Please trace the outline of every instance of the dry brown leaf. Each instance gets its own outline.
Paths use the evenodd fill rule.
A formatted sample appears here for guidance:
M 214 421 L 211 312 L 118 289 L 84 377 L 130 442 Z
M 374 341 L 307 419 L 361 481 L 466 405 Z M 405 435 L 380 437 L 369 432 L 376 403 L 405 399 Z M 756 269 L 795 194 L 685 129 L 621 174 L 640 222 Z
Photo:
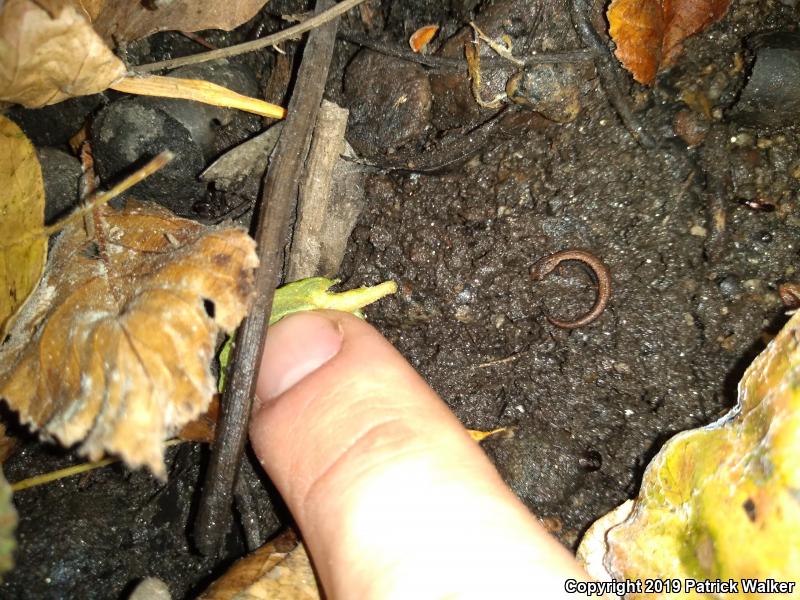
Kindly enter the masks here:
M 241 229 L 208 229 L 195 222 L 179 218 L 155 205 L 131 203 L 123 212 L 105 208 L 98 243 L 89 239 L 80 225 L 68 226 L 54 245 L 44 278 L 18 317 L 6 343 L 0 347 L 0 395 L 20 416 L 22 422 L 67 446 L 82 441 L 81 452 L 94 461 L 105 453 L 116 453 L 131 467 L 148 466 L 157 476 L 164 477 L 163 440 L 206 410 L 216 389 L 210 366 L 219 330 L 232 331 L 244 317 L 253 293 L 253 275 L 257 260 L 252 239 Z
M 662 56 L 662 66 L 673 64 L 682 49 L 682 44 L 685 39 L 705 29 L 709 26 L 723 18 L 727 12 L 731 0 L 663 0 L 665 22 L 666 26 L 663 41 Z
M 113 54 L 80 11 L 65 0 L 8 0 L 0 5 L 0 101 L 19 103 L 27 107 L 39 107 L 75 96 L 100 92 L 127 73 L 123 62 Z
M 660 0 L 612 0 L 608 9 L 609 33 L 616 46 L 615 55 L 639 83 L 650 84 L 654 79 L 661 60 L 664 29 L 663 11 Z
M 609 33 L 616 46 L 616 56 L 637 81 L 644 84 L 651 84 L 658 70 L 673 63 L 680 52 L 684 40 L 719 20 L 726 14 L 730 0 L 612 0 L 608 9 Z
M 179 30 L 192 32 L 207 29 L 231 30 L 252 18 L 268 0 L 228 0 L 224 2 L 200 2 L 196 0 L 174 0 L 170 2 L 141 1 L 75 0 L 86 6 L 86 12 L 94 15 L 93 22 L 96 31 L 110 44 L 138 39 L 159 31 L 170 30 Z
M 313 569 L 303 544 L 299 542 L 293 532 L 288 531 L 237 562 L 201 596 L 197 600 L 318 600 L 320 596 Z
M 219 394 L 215 394 L 208 408 L 205 412 L 182 427 L 177 435 L 178 439 L 185 441 L 190 441 L 202 443 L 210 443 L 214 441 L 216 430 L 216 425 L 219 418 L 220 407 Z
M 0 465 L 4 464 L 9 457 L 15 452 L 17 444 L 17 439 L 9 435 L 5 424 L 0 421 Z

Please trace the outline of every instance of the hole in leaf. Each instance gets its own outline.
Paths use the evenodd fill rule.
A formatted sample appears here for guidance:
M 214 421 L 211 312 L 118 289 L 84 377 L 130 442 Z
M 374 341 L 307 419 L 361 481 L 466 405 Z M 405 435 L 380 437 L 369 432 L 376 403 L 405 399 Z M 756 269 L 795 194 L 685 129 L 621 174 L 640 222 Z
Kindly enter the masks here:
M 742 505 L 745 511 L 748 518 L 751 522 L 755 522 L 757 514 L 756 510 L 756 506 L 754 502 L 750 497 Z
M 211 300 L 203 297 L 203 306 L 206 313 L 212 320 L 215 316 L 215 303 Z
M 92 241 L 85 246 L 82 250 L 82 255 L 87 258 L 91 259 L 96 260 L 100 258 L 100 249 L 97 243 Z

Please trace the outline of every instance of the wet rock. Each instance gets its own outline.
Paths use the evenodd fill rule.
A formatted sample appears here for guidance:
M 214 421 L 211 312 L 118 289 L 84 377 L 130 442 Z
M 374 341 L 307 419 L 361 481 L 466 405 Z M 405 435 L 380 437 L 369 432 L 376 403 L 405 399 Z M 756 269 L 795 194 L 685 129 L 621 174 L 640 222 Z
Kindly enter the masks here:
M 177 154 L 172 163 L 137 186 L 131 194 L 137 198 L 157 201 L 180 215 L 193 215 L 192 206 L 205 195 L 206 186 L 197 179 L 208 160 L 247 138 L 261 127 L 260 117 L 239 111 L 186 100 L 149 97 L 124 97 L 101 111 L 95 121 L 92 131 L 97 171 L 105 184 L 123 175 L 166 148 Z M 198 79 L 212 82 L 247 96 L 257 96 L 258 86 L 252 73 L 244 67 L 223 60 L 200 65 L 194 65 L 175 70 L 169 75 L 189 79 Z
M 453 71 L 433 72 L 430 77 L 433 101 L 432 110 L 432 121 L 436 127 L 443 130 L 452 129 L 477 123 L 490 117 L 498 109 L 488 109 L 479 105 L 475 100 L 468 75 L 465 61 L 464 68 Z M 488 68 L 482 62 L 481 75 L 481 83 L 482 95 L 486 98 L 492 98 L 504 91 L 508 78 L 516 71 L 516 66 L 510 63 L 499 68 Z M 448 40 L 442 49 L 441 54 L 446 57 L 464 60 L 464 45 L 472 43 L 473 33 L 467 26 Z M 480 57 L 497 56 L 483 43 L 480 48 Z
M 800 34 L 793 32 L 775 32 L 756 36 L 751 43 L 756 56 L 749 79 L 738 101 L 731 111 L 730 118 L 742 124 L 752 126 L 774 128 L 790 126 L 796 124 L 800 118 Z
M 188 215 L 194 202 L 205 193 L 205 185 L 196 179 L 204 165 L 203 153 L 187 128 L 161 109 L 143 104 L 136 97 L 126 97 L 104 108 L 95 120 L 92 130 L 92 140 L 97 173 L 106 185 L 131 172 L 162 151 L 169 150 L 175 153 L 175 159 L 164 168 L 135 186 L 130 193 L 138 199 L 156 201 L 179 214 Z
M 560 123 L 566 123 L 574 120 L 580 111 L 581 106 L 579 100 L 580 92 L 577 73 L 573 68 L 567 65 L 540 64 L 531 66 L 511 77 L 508 81 L 506 88 L 508 96 L 511 101 L 529 108 L 539 113 L 547 119 Z
M 567 499 L 582 483 L 587 472 L 598 470 L 602 463 L 602 457 L 593 453 L 587 461 L 587 449 L 566 431 L 527 419 L 515 427 L 513 436 L 499 436 L 489 439 L 484 445 L 504 479 L 516 494 L 534 511 L 554 508 Z
M 37 148 L 49 146 L 66 148 L 69 139 L 79 131 L 86 121 L 87 117 L 98 108 L 103 100 L 103 95 L 81 96 L 37 109 L 27 109 L 17 106 L 10 109 L 8 113 L 9 118 L 16 122 Z
M 480 11 L 472 21 L 491 39 L 510 39 L 513 55 L 524 56 L 537 47 L 544 50 L 564 47 L 558 31 L 557 19 L 550 20 L 541 12 L 550 10 L 546 3 L 534 2 L 518 2 L 514 0 L 496 0 L 490 3 L 482 2 Z M 435 127 L 442 130 L 453 129 L 469 125 L 474 125 L 491 117 L 497 110 L 479 106 L 472 93 L 470 79 L 464 62 L 464 67 L 453 71 L 438 70 L 431 73 L 430 78 L 433 98 L 432 121 Z M 479 48 L 481 60 L 481 82 L 482 96 L 486 99 L 493 98 L 507 91 L 509 80 L 520 68 L 509 61 L 497 61 L 498 55 L 485 43 L 480 43 Z M 465 44 L 473 44 L 474 33 L 471 27 L 464 27 L 446 41 L 439 53 L 443 56 L 464 61 Z M 563 6 L 552 3 L 556 13 L 564 10 Z M 571 24 L 565 21 L 566 29 L 572 30 Z M 493 64 L 484 59 L 494 59 Z M 546 22 L 548 27 L 539 27 Z
M 213 182 L 216 190 L 235 193 L 243 197 L 255 200 L 270 156 L 275 147 L 283 127 L 282 123 L 277 123 L 260 134 L 228 151 L 217 159 L 202 173 L 201 177 L 204 181 Z
M 349 66 L 345 75 L 344 89 L 350 112 L 347 137 L 349 142 L 357 152 L 368 157 L 374 157 L 382 155 L 420 137 L 430 121 L 431 101 L 431 90 L 426 71 L 421 66 L 371 51 L 365 50 L 358 53 Z
M 236 120 L 248 121 L 244 129 L 254 131 L 260 127 L 260 120 L 258 116 L 230 109 L 187 100 L 151 97 L 139 97 L 139 103 L 163 110 L 187 129 L 207 160 L 244 139 L 232 139 L 220 135 L 221 131 Z M 170 76 L 188 79 L 197 79 L 212 82 L 244 95 L 253 97 L 258 95 L 258 85 L 253 75 L 243 67 L 222 60 L 179 68 L 169 73 Z
M 37 153 L 42 170 L 45 190 L 45 223 L 51 223 L 64 216 L 71 208 L 75 206 L 79 198 L 79 187 L 82 170 L 79 160 L 73 156 L 57 148 L 47 147 L 38 149 Z

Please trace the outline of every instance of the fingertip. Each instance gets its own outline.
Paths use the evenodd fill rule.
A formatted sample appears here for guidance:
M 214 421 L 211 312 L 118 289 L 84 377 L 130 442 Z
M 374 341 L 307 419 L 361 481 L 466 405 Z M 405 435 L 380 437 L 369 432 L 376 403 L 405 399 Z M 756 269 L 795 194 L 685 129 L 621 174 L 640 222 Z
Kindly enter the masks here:
M 343 338 L 343 331 L 338 320 L 323 312 L 315 312 L 307 311 L 288 316 L 269 329 L 265 345 L 258 377 L 254 412 L 258 412 L 265 404 L 270 402 L 324 364 L 339 352 Z
M 419 576 L 441 566 L 442 593 L 456 580 L 464 582 L 460 570 L 475 571 L 480 568 L 470 547 L 471 526 L 487 545 L 505 549 L 497 554 L 526 570 L 534 563 L 524 555 L 541 545 L 539 556 L 555 556 L 555 565 L 568 564 L 569 556 L 538 529 L 522 504 L 510 492 L 477 444 L 471 441 L 454 415 L 399 353 L 369 324 L 348 314 L 322 311 L 289 317 L 270 330 L 258 383 L 263 399 L 251 422 L 251 438 L 256 454 L 295 516 L 330 597 L 382 597 L 386 590 L 413 584 L 406 576 L 416 568 Z M 443 556 L 452 563 L 432 565 Z

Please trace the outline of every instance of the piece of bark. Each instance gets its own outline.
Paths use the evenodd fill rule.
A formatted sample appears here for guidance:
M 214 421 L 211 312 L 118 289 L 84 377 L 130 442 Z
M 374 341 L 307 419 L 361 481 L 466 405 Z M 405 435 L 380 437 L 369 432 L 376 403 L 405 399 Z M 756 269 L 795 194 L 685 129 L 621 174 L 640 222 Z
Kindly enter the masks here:
M 344 148 L 344 137 L 349 111 L 327 101 L 323 101 L 318 117 L 306 165 L 305 177 L 300 186 L 297 209 L 297 217 L 286 272 L 286 280 L 291 282 L 317 275 L 324 239 L 328 237 L 327 219 L 333 171 Z
M 320 257 L 317 267 L 317 274 L 332 279 L 338 272 L 344 257 L 348 240 L 366 204 L 365 181 L 367 171 L 363 165 L 340 157 L 334 168 L 327 213 L 325 229 L 320 243 L 321 247 Z M 354 154 L 348 146 L 345 156 Z

